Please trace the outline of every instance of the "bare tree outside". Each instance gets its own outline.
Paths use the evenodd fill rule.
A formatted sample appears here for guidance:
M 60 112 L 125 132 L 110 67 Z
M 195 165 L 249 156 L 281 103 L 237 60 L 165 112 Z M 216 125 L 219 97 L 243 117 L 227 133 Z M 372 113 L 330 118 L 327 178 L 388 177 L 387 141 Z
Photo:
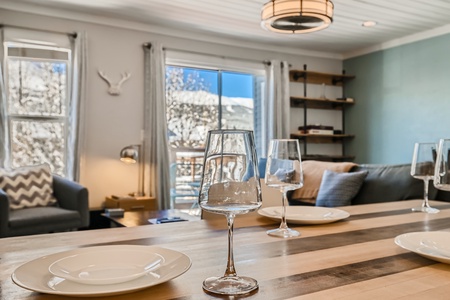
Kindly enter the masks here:
M 166 67 L 166 89 L 167 115 L 170 145 L 174 148 L 204 148 L 203 144 L 206 139 L 207 130 L 219 129 L 219 96 L 210 91 L 210 84 L 202 78 L 200 72 L 196 71 L 190 72 L 186 75 L 183 67 Z M 253 130 L 253 98 L 226 97 L 221 96 L 221 129 L 242 129 Z M 202 72 L 208 72 L 203 69 Z
M 218 101 L 218 96 L 209 92 L 209 87 L 203 78 L 201 78 L 199 72 L 193 72 L 185 77 L 184 68 L 178 67 L 168 67 L 166 70 L 166 89 L 167 115 L 169 135 L 169 143 L 172 148 L 203 148 L 208 130 L 217 129 L 218 125 Z
M 9 57 L 7 61 L 8 79 L 8 105 L 9 125 L 11 140 L 11 159 L 13 167 L 46 163 L 50 165 L 54 174 L 65 175 L 65 155 L 66 149 L 65 138 L 66 124 L 67 62 L 39 60 Z

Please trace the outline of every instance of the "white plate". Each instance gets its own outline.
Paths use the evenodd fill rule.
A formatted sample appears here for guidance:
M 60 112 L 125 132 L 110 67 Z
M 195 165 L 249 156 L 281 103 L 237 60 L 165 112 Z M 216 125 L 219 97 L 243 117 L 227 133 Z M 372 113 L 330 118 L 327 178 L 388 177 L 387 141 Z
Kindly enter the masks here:
M 399 246 L 407 250 L 411 251 L 428 258 L 437 261 L 445 263 L 450 264 L 450 232 L 442 232 L 434 231 L 432 232 L 416 232 L 408 233 L 400 235 L 395 238 L 395 243 Z
M 142 289 L 168 281 L 186 272 L 191 267 L 191 261 L 189 257 L 182 253 L 173 250 L 152 246 L 122 245 L 116 245 L 112 246 L 105 246 L 82 248 L 54 254 L 35 259 L 20 266 L 13 272 L 12 279 L 17 285 L 30 290 L 43 293 L 70 296 L 86 297 L 101 296 L 106 296 L 126 293 Z M 109 249 L 113 249 L 119 251 L 128 251 L 131 249 L 141 250 L 160 255 L 165 260 L 157 270 L 149 272 L 142 276 L 134 280 L 116 284 L 100 285 L 89 285 L 78 283 L 55 276 L 49 272 L 49 266 L 60 259 L 76 254 L 85 253 Z
M 131 248 L 129 249 L 119 249 L 115 248 L 104 249 L 105 247 L 96 251 L 92 251 L 81 253 L 73 254 L 56 261 L 49 266 L 49 272 L 56 276 L 79 283 L 99 285 L 120 283 L 135 279 L 151 271 L 155 271 L 165 261 L 161 255 L 144 250 Z
M 294 224 L 322 224 L 329 223 L 344 219 L 349 217 L 350 215 L 348 212 L 341 210 L 333 208 L 320 207 L 300 206 L 286 206 L 286 222 Z M 263 216 L 268 217 L 275 220 L 280 220 L 281 216 L 282 206 L 275 206 L 273 207 L 269 207 L 263 208 L 258 210 L 258 213 Z

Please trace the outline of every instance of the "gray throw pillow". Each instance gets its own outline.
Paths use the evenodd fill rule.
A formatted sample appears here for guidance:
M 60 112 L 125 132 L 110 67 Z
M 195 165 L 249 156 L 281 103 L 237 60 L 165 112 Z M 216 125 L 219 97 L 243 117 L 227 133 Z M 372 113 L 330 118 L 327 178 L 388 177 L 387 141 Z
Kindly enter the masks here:
M 359 191 L 368 173 L 367 171 L 354 172 L 350 173 L 339 173 L 328 170 L 326 170 L 323 175 L 316 202 L 316 206 L 333 207 L 351 205 L 351 200 Z

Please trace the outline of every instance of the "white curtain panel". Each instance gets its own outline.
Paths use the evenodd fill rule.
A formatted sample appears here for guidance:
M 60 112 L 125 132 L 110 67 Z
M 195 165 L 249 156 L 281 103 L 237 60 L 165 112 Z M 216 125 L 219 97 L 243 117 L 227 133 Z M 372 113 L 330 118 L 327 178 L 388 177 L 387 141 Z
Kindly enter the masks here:
M 7 129 L 8 123 L 6 117 L 6 95 L 4 78 L 3 73 L 4 75 L 4 47 L 0 47 L 0 167 L 6 167 L 6 163 L 9 161 L 8 156 L 9 142 L 8 131 L 8 127 Z M 4 40 L 4 32 L 3 28 L 0 32 L 0 41 L 3 46 Z
M 85 32 L 79 32 L 74 35 L 69 35 L 72 43 L 72 81 L 71 85 L 72 89 L 70 103 L 68 142 L 68 152 L 67 173 L 67 177 L 78 182 L 80 178 L 80 171 L 83 165 L 84 155 L 85 127 L 84 129 L 86 111 L 85 110 L 88 60 L 87 53 L 87 36 Z
M 5 162 L 7 161 L 8 149 L 8 142 L 9 140 L 8 135 L 6 115 L 6 100 L 4 80 L 3 73 L 3 66 L 0 62 L 0 120 L 0 167 L 5 167 Z
M 146 173 L 149 180 L 150 195 L 156 197 L 159 205 L 159 209 L 170 209 L 170 181 L 169 156 L 167 134 L 166 102 L 165 97 L 165 61 L 164 52 L 161 44 L 157 43 L 153 43 L 144 45 L 145 59 L 145 80 L 144 84 L 145 88 L 144 101 L 144 128 L 145 132 L 144 137 L 145 151 Z
M 285 61 L 272 60 L 269 64 L 266 65 L 266 95 L 263 101 L 263 122 L 267 125 L 263 130 L 263 139 L 262 143 L 263 147 L 263 157 L 267 156 L 267 148 L 271 139 L 282 139 L 289 138 L 290 134 L 290 107 L 289 84 L 289 64 Z

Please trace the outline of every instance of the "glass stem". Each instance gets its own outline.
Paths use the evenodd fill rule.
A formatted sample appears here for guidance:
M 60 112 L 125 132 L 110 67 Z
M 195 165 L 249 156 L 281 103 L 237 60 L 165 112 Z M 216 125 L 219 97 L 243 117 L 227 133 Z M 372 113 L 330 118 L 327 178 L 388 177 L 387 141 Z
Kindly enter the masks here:
M 235 270 L 234 262 L 233 249 L 233 232 L 234 220 L 234 216 L 235 215 L 231 214 L 226 216 L 227 217 L 228 233 L 228 252 L 227 267 L 225 272 L 224 277 L 228 277 L 237 276 L 237 274 Z
M 280 229 L 287 229 L 288 227 L 286 221 L 286 214 L 287 198 L 287 194 L 288 193 L 284 192 L 282 194 L 282 209 L 281 220 Z
M 428 200 L 428 195 L 429 183 L 429 179 L 424 179 L 424 200 L 422 204 L 422 207 L 429 207 Z

